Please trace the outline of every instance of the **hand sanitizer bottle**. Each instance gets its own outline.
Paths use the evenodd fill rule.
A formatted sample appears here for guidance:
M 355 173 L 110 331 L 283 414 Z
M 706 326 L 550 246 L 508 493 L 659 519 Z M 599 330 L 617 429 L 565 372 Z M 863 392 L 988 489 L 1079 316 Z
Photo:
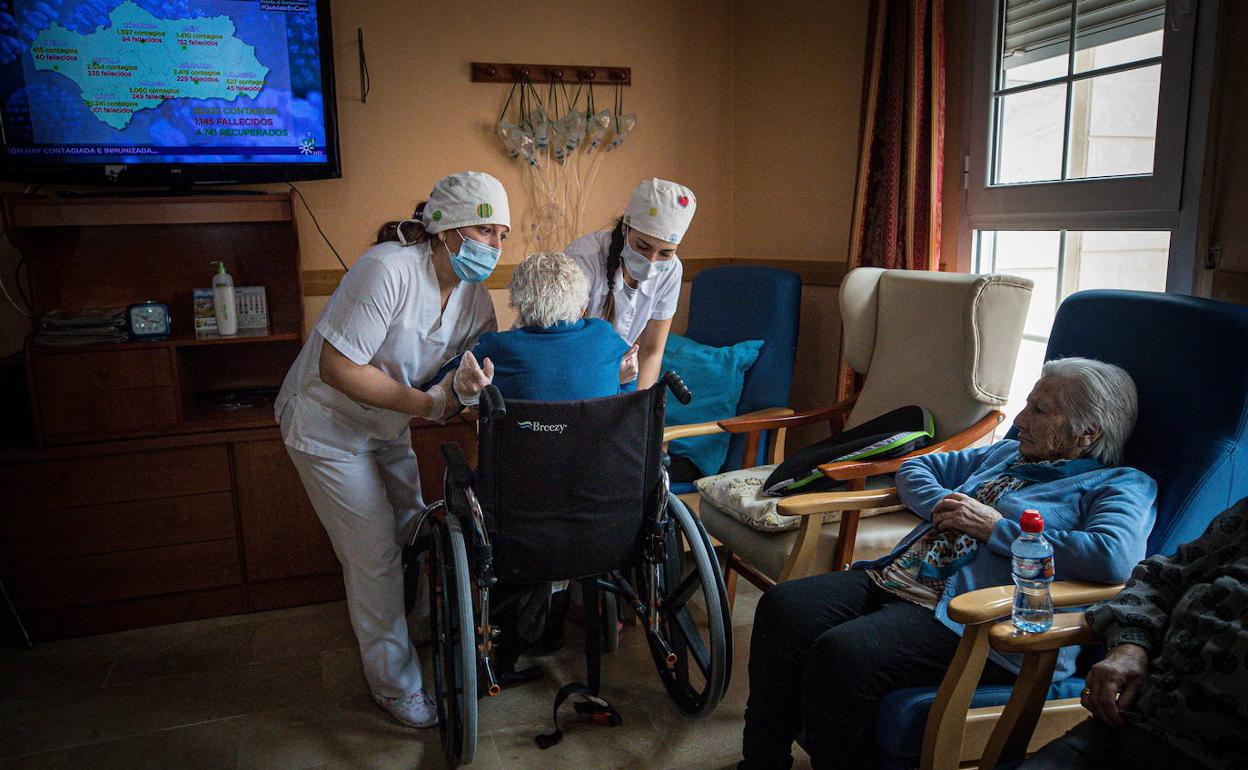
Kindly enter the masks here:
M 218 261 L 211 263 L 218 266 L 218 270 L 212 279 L 214 310 L 217 322 L 218 333 L 222 336 L 234 336 L 237 332 L 238 324 L 236 300 L 233 279 L 227 272 L 223 262 Z

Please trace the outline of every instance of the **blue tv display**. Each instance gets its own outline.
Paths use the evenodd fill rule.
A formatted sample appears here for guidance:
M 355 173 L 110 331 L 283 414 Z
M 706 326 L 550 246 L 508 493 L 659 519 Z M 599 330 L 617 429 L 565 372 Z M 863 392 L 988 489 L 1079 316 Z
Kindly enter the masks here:
M 188 186 L 192 182 L 261 182 L 340 177 L 328 0 L 0 0 L 0 123 L 3 144 L 0 177 L 14 181 Z

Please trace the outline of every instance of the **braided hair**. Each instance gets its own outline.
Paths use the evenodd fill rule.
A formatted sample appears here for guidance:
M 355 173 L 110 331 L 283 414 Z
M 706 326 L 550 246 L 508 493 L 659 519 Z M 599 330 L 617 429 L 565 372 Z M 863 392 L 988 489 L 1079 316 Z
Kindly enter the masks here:
M 625 243 L 625 233 L 626 229 L 622 217 L 617 220 L 611 232 L 606 264 L 607 288 L 601 312 L 602 318 L 609 323 L 614 323 L 615 310 L 614 291 L 615 277 L 620 268 L 622 259 L 622 253 Z
M 431 240 L 432 234 L 426 231 L 422 222 L 422 215 L 428 201 L 423 201 L 416 206 L 411 218 L 416 222 L 406 222 L 402 224 L 402 235 L 407 244 L 418 244 Z M 379 244 L 390 241 L 400 241 L 399 235 L 400 221 L 391 221 L 385 223 L 378 229 L 375 244 Z

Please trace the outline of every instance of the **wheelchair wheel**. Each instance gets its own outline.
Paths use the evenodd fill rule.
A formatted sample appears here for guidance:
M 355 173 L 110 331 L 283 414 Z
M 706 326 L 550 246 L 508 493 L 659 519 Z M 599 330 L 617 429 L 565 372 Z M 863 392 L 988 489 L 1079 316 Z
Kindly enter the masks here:
M 719 702 L 728 684 L 732 659 L 730 621 L 723 577 L 701 524 L 677 497 L 670 495 L 668 502 L 669 528 L 665 534 L 666 552 L 660 573 L 662 603 L 659 610 L 663 635 L 675 660 L 670 666 L 668 652 L 652 637 L 648 637 L 655 664 L 669 694 L 681 710 L 693 716 L 708 715 Z
M 443 518 L 430 517 L 430 617 L 433 645 L 433 671 L 442 746 L 449 766 L 466 765 L 473 761 L 477 736 L 477 661 L 472 589 L 464 536 L 458 518 L 447 510 Z
M 620 616 L 616 594 L 603 590 L 602 595 L 603 628 L 604 632 L 604 652 L 614 652 L 619 649 L 620 637 Z

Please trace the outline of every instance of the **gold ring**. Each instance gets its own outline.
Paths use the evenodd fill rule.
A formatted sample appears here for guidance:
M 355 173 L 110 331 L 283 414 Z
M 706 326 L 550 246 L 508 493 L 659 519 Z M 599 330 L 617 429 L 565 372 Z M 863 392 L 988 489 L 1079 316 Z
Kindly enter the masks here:
M 1086 688 L 1082 690 L 1081 695 L 1083 696 L 1087 696 L 1091 694 L 1091 690 L 1088 688 Z

